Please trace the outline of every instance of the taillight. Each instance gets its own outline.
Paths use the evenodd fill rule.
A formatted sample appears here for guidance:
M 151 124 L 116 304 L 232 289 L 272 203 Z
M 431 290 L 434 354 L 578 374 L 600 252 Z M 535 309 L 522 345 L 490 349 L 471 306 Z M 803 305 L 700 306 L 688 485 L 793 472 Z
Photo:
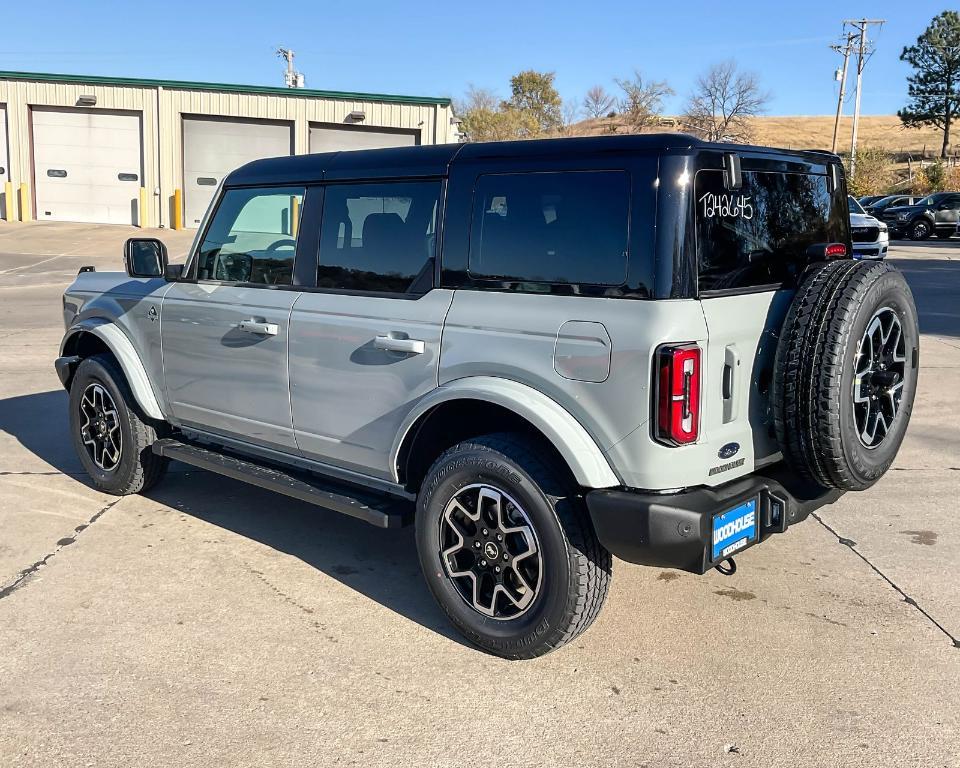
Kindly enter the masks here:
M 833 243 L 826 246 L 824 254 L 826 258 L 841 258 L 846 256 L 847 250 L 845 245 L 841 243 Z
M 657 407 L 656 436 L 658 440 L 673 445 L 683 445 L 695 442 L 699 435 L 700 401 L 701 351 L 698 345 L 692 344 L 667 345 L 657 350 Z

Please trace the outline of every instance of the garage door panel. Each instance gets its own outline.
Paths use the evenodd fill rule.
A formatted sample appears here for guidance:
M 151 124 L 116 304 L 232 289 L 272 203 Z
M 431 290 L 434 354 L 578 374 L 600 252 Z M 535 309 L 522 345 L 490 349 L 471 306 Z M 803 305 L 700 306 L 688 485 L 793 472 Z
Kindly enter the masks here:
M 37 212 L 37 219 L 99 223 L 132 224 L 137 221 L 137 207 L 142 179 L 142 153 L 141 122 L 139 113 L 120 113 L 90 110 L 51 110 L 35 108 L 31 111 Z
M 310 126 L 310 153 L 336 151 L 384 148 L 415 145 L 419 143 L 420 131 L 389 131 L 373 128 L 349 126 Z
M 218 120 L 206 118 L 185 117 L 183 121 L 185 222 L 188 227 L 198 226 L 220 181 L 233 170 L 253 160 L 292 154 L 292 124 L 252 120 Z

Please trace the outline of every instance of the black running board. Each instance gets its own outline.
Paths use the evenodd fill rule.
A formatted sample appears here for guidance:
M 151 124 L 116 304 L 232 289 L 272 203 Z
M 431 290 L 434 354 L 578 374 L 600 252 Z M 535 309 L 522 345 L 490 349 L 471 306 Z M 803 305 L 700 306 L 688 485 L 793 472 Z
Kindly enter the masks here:
M 156 440 L 152 447 L 153 453 L 175 460 L 354 517 L 383 528 L 399 528 L 412 522 L 413 506 L 411 502 L 372 492 L 345 484 L 326 480 L 310 473 L 283 470 L 259 464 L 211 449 L 169 438 Z

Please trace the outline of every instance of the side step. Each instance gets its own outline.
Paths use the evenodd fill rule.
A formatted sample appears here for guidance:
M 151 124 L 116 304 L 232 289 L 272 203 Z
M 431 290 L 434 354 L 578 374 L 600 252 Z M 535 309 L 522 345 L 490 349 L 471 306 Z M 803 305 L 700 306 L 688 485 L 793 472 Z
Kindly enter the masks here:
M 155 441 L 151 448 L 155 454 L 239 480 L 297 499 L 355 517 L 382 528 L 398 528 L 410 523 L 413 517 L 413 506 L 410 502 L 323 479 L 311 473 L 282 470 L 170 438 Z

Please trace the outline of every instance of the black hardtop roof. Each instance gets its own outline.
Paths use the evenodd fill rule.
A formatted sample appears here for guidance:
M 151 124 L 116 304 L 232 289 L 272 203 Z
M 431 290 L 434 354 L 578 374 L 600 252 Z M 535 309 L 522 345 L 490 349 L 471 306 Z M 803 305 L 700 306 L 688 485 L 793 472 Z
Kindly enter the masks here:
M 433 177 L 446 175 L 452 163 L 532 158 L 601 156 L 634 152 L 688 152 L 695 149 L 713 149 L 721 151 L 748 151 L 766 154 L 800 156 L 822 163 L 835 156 L 830 153 L 816 150 L 790 150 L 746 145 L 705 142 L 691 135 L 680 133 L 579 137 L 457 144 L 430 145 L 286 156 L 253 161 L 232 172 L 225 180 L 225 186 L 244 186 L 256 184 L 305 184 L 339 180 L 416 177 Z

